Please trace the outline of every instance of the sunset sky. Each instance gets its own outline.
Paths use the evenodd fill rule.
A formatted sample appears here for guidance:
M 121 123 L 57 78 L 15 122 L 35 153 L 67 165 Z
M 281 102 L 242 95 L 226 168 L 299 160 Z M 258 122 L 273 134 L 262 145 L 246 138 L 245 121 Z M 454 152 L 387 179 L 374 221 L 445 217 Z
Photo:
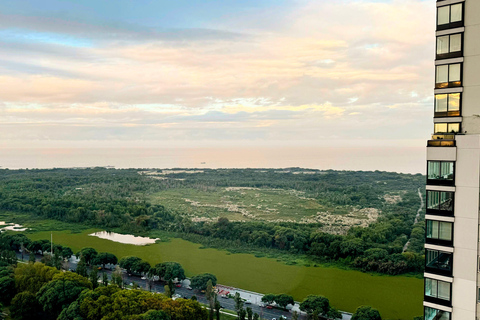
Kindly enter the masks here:
M 203 1 L 91 0 L 74 1 L 32 0 L 1 0 L 0 8 L 0 147 L 145 146 L 301 145 L 323 146 L 386 145 L 423 146 L 432 130 L 433 73 L 435 1 L 405 0 L 313 0 L 235 0 Z

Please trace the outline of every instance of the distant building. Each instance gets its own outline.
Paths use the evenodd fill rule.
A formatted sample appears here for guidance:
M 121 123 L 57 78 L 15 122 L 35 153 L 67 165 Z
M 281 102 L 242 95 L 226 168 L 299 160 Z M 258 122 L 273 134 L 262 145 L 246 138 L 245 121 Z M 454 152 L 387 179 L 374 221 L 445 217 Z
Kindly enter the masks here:
M 427 192 L 425 261 L 425 294 L 423 303 L 426 320 L 473 320 L 480 319 L 479 296 L 479 230 L 480 166 L 480 0 L 437 0 L 436 36 L 434 124 L 434 134 L 427 144 Z

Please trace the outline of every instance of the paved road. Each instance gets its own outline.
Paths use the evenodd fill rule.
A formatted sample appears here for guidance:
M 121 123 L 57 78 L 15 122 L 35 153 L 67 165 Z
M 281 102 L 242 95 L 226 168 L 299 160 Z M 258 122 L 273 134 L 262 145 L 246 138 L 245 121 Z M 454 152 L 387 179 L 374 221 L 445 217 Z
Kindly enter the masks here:
M 258 313 L 263 318 L 269 320 L 274 318 L 278 319 L 282 315 L 291 320 L 292 313 L 276 309 L 269 309 L 253 304 L 247 304 L 243 307 L 251 307 L 254 313 Z M 209 304 L 203 293 L 197 291 L 189 290 L 183 287 L 179 288 L 175 287 L 175 293 L 189 299 L 191 296 L 195 295 L 198 301 L 205 304 Z M 140 277 L 124 273 L 123 277 L 125 284 L 135 283 L 145 290 L 147 289 L 147 280 L 144 280 Z M 218 297 L 219 301 L 224 309 L 235 311 L 234 305 L 235 306 L 233 299 Z M 166 283 L 161 281 L 153 281 L 151 291 L 160 293 L 164 293 L 164 287 Z M 23 258 L 21 253 L 17 252 L 17 256 L 19 260 L 28 261 L 30 255 L 24 254 Z M 110 280 L 112 271 L 106 269 L 99 272 L 100 280 L 102 277 L 102 272 L 106 272 Z M 69 268 L 75 270 L 78 265 L 74 262 L 69 262 Z M 41 255 L 36 255 L 36 261 L 40 261 L 42 257 Z M 299 315 L 299 319 L 306 319 L 305 315 Z

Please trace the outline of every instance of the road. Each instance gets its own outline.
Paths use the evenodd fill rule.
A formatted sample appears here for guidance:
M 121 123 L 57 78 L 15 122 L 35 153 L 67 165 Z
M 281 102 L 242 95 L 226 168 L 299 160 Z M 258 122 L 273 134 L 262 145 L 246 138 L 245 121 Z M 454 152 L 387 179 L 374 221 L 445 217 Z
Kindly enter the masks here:
M 262 319 L 266 319 L 269 320 L 274 318 L 278 319 L 282 315 L 290 319 L 292 318 L 292 314 L 289 312 L 276 309 L 269 309 L 253 304 L 245 304 L 244 307 L 250 307 L 254 313 L 258 313 Z M 185 298 L 189 299 L 194 295 L 196 296 L 198 301 L 205 304 L 209 304 L 203 293 L 197 291 L 189 290 L 183 287 L 179 288 L 175 287 L 175 294 L 178 294 Z M 143 280 L 140 276 L 128 275 L 125 271 L 123 274 L 124 283 L 128 284 L 135 283 L 140 287 L 147 291 L 147 280 Z M 233 300 L 234 299 L 218 297 L 219 301 L 224 309 L 235 311 L 235 304 Z M 163 293 L 166 283 L 161 281 L 153 281 L 151 289 L 152 292 Z M 21 253 L 17 252 L 17 256 L 19 260 L 29 261 L 29 254 L 24 254 L 23 258 Z M 111 270 L 106 269 L 99 272 L 100 280 L 102 277 L 102 272 L 106 272 L 110 280 L 111 278 Z M 68 267 L 74 270 L 78 267 L 75 262 L 70 262 Z M 41 255 L 36 255 L 36 261 L 40 261 L 42 257 Z M 306 319 L 306 316 L 299 314 L 299 319 Z
M 420 206 L 415 217 L 414 224 L 418 223 L 419 218 L 421 213 L 424 206 L 424 202 L 420 187 L 417 191 L 421 202 Z M 405 252 L 407 249 L 410 243 L 410 238 L 404 246 L 402 252 Z

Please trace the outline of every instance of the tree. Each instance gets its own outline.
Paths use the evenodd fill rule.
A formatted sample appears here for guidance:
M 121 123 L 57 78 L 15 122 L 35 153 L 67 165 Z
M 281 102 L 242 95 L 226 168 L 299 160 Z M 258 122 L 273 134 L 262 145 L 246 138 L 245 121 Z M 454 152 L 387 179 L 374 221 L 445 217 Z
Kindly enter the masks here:
M 216 295 L 213 289 L 212 281 L 210 280 L 209 279 L 207 283 L 206 294 L 206 298 L 209 302 L 209 319 L 212 320 L 213 320 L 214 316 L 215 300 Z
M 327 314 L 327 317 L 331 319 L 341 319 L 343 318 L 342 313 L 335 308 L 333 307 L 331 307 Z
M 106 252 L 102 252 L 97 255 L 95 263 L 101 265 L 104 269 L 106 264 L 110 264 L 114 265 L 117 264 L 118 260 L 116 256 L 114 254 Z
M 171 298 L 174 294 L 175 292 L 175 287 L 173 282 L 172 279 L 169 279 L 167 283 L 167 284 L 169 288 L 170 296 Z
M 14 275 L 16 291 L 19 292 L 28 291 L 35 294 L 39 291 L 42 286 L 52 280 L 54 276 L 60 272 L 55 268 L 46 266 L 39 262 L 32 264 L 19 264 L 14 270 Z
M 98 269 L 95 267 L 93 267 L 89 275 L 89 278 L 92 285 L 93 290 L 94 289 L 98 287 L 98 280 L 99 278 L 98 273 Z
M 165 285 L 164 288 L 164 292 L 165 296 L 169 297 L 167 298 L 172 298 L 172 294 L 170 290 L 170 287 L 167 285 Z
M 14 319 L 19 320 L 34 320 L 39 318 L 39 313 L 41 313 L 42 309 L 40 305 L 37 300 L 36 296 L 33 293 L 26 291 L 19 293 L 13 298 L 10 308 L 11 315 Z
M 143 320 L 168 320 L 172 319 L 163 311 L 159 310 L 150 310 L 140 316 L 140 319 Z
M 87 248 L 83 248 L 80 252 L 76 254 L 77 257 L 82 256 L 85 258 L 85 262 L 89 265 L 93 264 L 98 254 L 96 250 L 93 248 L 88 247 Z
M 33 263 L 32 264 L 36 262 L 36 259 L 35 254 L 32 250 L 29 254 L 29 263 Z
M 330 308 L 329 300 L 326 298 L 322 296 L 313 295 L 309 295 L 301 302 L 300 306 L 300 310 L 304 311 L 305 312 L 309 315 L 315 315 L 313 314 L 321 315 L 325 315 L 329 312 Z
M 264 295 L 261 299 L 261 301 L 267 304 L 272 304 L 275 300 L 276 295 L 272 294 L 268 294 Z
M 238 319 L 241 320 L 245 320 L 246 312 L 243 308 L 239 310 L 238 313 Z
M 186 279 L 183 267 L 178 263 L 176 262 L 162 262 L 164 263 L 157 264 L 155 267 L 155 275 L 156 275 L 162 278 L 166 281 L 177 278 L 180 281 Z
M 253 318 L 253 320 L 259 320 L 260 316 L 258 315 L 260 314 L 254 313 Z
M 355 312 L 352 316 L 351 320 L 382 320 L 380 314 L 378 310 L 374 309 L 370 306 L 361 306 L 357 308 Z
M 293 297 L 289 295 L 285 294 L 278 294 L 280 295 L 276 295 L 274 299 L 278 306 L 279 306 L 282 308 L 286 308 L 287 305 L 290 304 L 294 305 L 295 303 Z
M 195 276 L 191 278 L 191 287 L 194 289 L 202 290 L 206 290 L 208 281 L 212 281 L 211 282 L 214 287 L 217 283 L 217 279 L 215 275 L 208 273 L 204 273 Z
M 80 257 L 80 260 L 77 265 L 76 273 L 80 275 L 80 276 L 87 277 L 88 275 L 87 267 L 85 258 L 82 254 Z
M 119 266 L 116 266 L 115 270 L 112 274 L 111 279 L 112 283 L 113 283 L 116 285 L 120 288 L 124 287 L 123 286 L 122 270 L 121 269 Z
M 253 320 L 253 312 L 251 307 L 247 307 L 246 309 L 247 317 L 248 320 Z
M 55 252 L 52 259 L 52 266 L 60 270 L 62 269 L 62 264 L 63 260 L 61 256 Z
M 119 266 L 124 269 L 126 269 L 128 274 L 133 274 L 136 267 L 137 264 L 142 261 L 140 258 L 133 256 L 126 256 L 128 257 L 124 257 L 119 260 Z
M 222 307 L 220 303 L 217 299 L 217 296 L 215 296 L 215 306 L 216 320 L 220 320 L 221 317 L 220 312 L 220 311 Z
M 64 308 L 77 299 L 80 294 L 83 290 L 92 288 L 90 281 L 86 278 L 72 272 L 57 273 L 50 282 L 45 285 L 38 291 L 37 296 L 39 303 L 43 306 L 43 310 L 53 316 L 58 317 L 62 310 Z
M 62 248 L 59 254 L 65 259 L 70 259 L 73 254 L 73 250 L 72 252 L 71 248 L 67 247 L 62 247 Z
M 241 310 L 243 310 L 243 306 L 244 304 L 243 300 L 238 292 L 236 292 L 234 298 L 235 306 L 235 310 L 239 316 L 240 309 Z
M 151 267 L 151 266 L 148 262 L 144 261 L 138 261 L 133 267 L 133 271 L 138 274 L 146 274 L 150 271 Z
M 106 272 L 103 272 L 102 275 L 102 285 L 104 286 L 108 286 L 109 280 L 108 281 L 108 276 Z
M 9 304 L 12 298 L 14 297 L 15 293 L 15 281 L 13 277 L 13 274 L 9 274 L 9 275 L 1 277 L 0 278 L 0 303 L 7 304 Z

